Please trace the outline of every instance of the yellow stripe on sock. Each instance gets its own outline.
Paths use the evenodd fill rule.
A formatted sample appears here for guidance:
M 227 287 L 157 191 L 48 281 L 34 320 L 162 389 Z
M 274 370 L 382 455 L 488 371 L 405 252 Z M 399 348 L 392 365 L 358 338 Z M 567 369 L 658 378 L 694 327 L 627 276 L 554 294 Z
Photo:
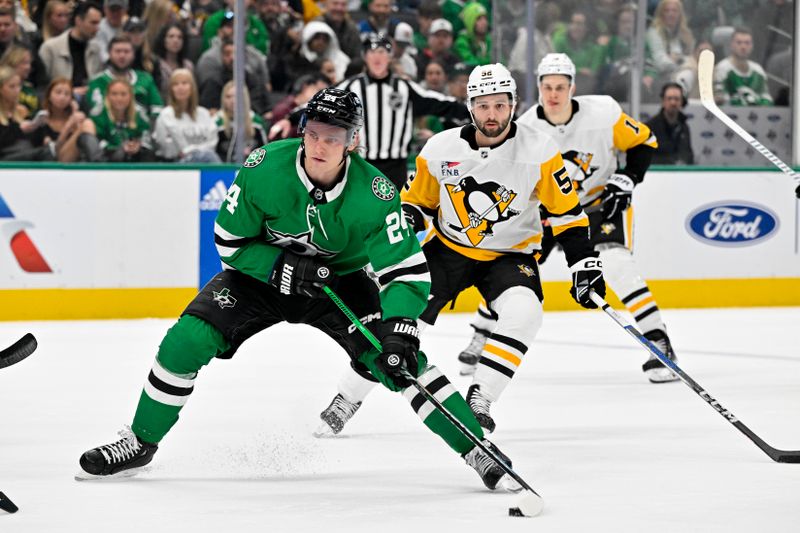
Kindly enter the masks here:
M 628 310 L 632 313 L 640 309 L 646 305 L 650 303 L 655 303 L 655 299 L 652 295 L 647 298 L 646 298 L 635 304 L 629 307 Z
M 508 361 L 517 367 L 521 364 L 521 359 L 513 354 L 499 348 L 490 344 L 486 344 L 483 349 L 488 352 L 498 356 Z

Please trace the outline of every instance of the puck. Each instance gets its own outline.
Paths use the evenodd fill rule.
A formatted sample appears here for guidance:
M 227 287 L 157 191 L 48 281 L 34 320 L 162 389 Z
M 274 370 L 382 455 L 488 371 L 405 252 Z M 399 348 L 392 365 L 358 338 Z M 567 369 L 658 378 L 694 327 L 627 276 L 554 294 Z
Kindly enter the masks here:
M 2 492 L 0 492 L 0 509 L 1 509 L 9 513 L 14 513 L 18 511 L 18 507 Z
M 512 507 L 508 508 L 508 515 L 512 517 L 524 517 L 524 515 L 520 509 L 519 507 Z

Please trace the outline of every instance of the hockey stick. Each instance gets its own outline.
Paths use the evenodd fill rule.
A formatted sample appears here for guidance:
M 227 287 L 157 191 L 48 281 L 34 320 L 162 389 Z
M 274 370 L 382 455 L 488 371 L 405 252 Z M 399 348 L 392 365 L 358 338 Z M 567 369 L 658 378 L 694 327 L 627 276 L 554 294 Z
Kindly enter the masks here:
M 509 508 L 509 515 L 514 516 L 536 516 L 542 511 L 544 503 L 540 495 L 476 436 L 470 430 L 445 408 L 443 404 L 410 374 L 406 373 L 405 377 L 411 381 L 412 385 L 471 442 L 487 455 L 524 489 L 524 493 L 518 502 L 516 507 Z M 382 350 L 380 342 L 361 322 L 348 306 L 328 287 L 324 285 L 323 290 L 352 323 L 367 339 L 376 349 Z
M 699 396 L 735 427 L 745 435 L 774 461 L 784 463 L 800 463 L 800 450 L 785 451 L 777 449 L 769 445 L 745 425 L 730 411 L 725 408 L 713 397 L 646 338 L 611 307 L 605 300 L 592 290 L 590 294 L 592 301 L 596 304 L 609 316 L 653 355 L 655 356 Z
M 704 107 L 733 131 L 785 174 L 794 180 L 800 190 L 800 175 L 792 169 L 739 125 L 718 107 L 714 99 L 713 88 L 714 53 L 710 50 L 704 50 L 700 53 L 698 67 L 698 82 L 701 102 Z
M 484 220 L 486 216 L 502 202 L 502 199 L 499 199 L 478 216 L 478 220 L 479 222 Z M 468 230 L 474 227 L 470 224 L 464 227 L 459 227 L 453 224 L 449 224 L 451 228 L 460 232 L 461 233 L 466 233 Z
M 8 367 L 24 359 L 33 353 L 39 344 L 31 333 L 27 333 L 21 338 L 9 347 L 1 351 L 0 352 L 0 368 Z

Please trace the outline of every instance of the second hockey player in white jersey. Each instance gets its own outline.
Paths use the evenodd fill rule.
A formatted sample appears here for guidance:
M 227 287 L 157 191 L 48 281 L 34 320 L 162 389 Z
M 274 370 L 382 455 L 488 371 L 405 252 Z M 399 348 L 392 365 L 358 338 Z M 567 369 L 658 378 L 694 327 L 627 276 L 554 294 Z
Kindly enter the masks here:
M 470 389 L 468 400 L 481 426 L 492 424 L 488 411 L 489 402 L 497 399 L 513 377 L 542 324 L 542 289 L 535 256 L 542 240 L 540 204 L 550 213 L 549 222 L 554 236 L 564 249 L 573 280 L 571 295 L 583 307 L 596 307 L 589 297 L 590 289 L 605 294 L 601 265 L 589 238 L 589 221 L 582 208 L 556 143 L 547 135 L 512 121 L 516 104 L 516 84 L 505 66 L 495 64 L 475 67 L 468 80 L 468 105 L 474 122 L 466 127 L 447 130 L 430 138 L 416 160 L 416 176 L 407 192 L 402 193 L 403 211 L 416 232 L 422 230 L 431 218 L 434 231 L 423 247 L 431 275 L 431 296 L 420 318 L 422 324 L 433 324 L 442 308 L 464 289 L 475 286 L 499 317 L 484 348 L 484 356 L 475 378 L 481 385 Z M 323 421 L 318 435 L 339 433 L 373 385 L 351 370 L 339 384 L 339 393 L 321 416 Z M 483 413 L 472 406 L 478 401 L 487 406 Z
M 594 95 L 574 97 L 575 66 L 566 54 L 545 55 L 538 67 L 540 102 L 521 116 L 518 121 L 552 137 L 558 145 L 583 207 L 589 213 L 592 241 L 602 260 L 605 279 L 633 316 L 640 330 L 674 361 L 675 356 L 662 318 L 653 296 L 638 272 L 631 253 L 633 212 L 630 206 L 633 188 L 643 180 L 657 142 L 647 126 L 624 113 L 618 103 L 610 96 Z M 495 329 L 495 311 L 482 305 L 473 324 L 475 334 L 469 347 L 459 355 L 463 374 L 470 374 L 484 362 L 486 337 Z M 651 382 L 657 383 L 677 380 L 676 376 L 652 356 L 642 367 Z M 625 169 L 619 168 L 618 157 L 619 153 L 626 153 Z

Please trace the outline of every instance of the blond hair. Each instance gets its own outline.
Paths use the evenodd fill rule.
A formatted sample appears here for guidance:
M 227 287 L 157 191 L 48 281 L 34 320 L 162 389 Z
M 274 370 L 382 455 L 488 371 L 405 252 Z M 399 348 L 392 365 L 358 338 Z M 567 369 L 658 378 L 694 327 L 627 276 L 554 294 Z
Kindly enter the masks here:
M 180 118 L 186 112 L 190 116 L 192 120 L 196 120 L 196 114 L 199 98 L 197 86 L 193 75 L 191 71 L 183 68 L 179 68 L 172 72 L 169 80 L 168 89 L 168 104 L 174 109 L 176 118 Z M 189 99 L 185 104 L 176 102 L 173 92 L 173 87 L 177 81 L 186 80 L 190 81 L 191 91 Z
M 25 118 L 24 113 L 16 101 L 8 108 L 5 101 L 0 98 L 0 125 L 5 126 L 9 126 L 9 117 L 18 123 L 21 123 Z M 7 83 L 15 77 L 19 78 L 15 70 L 9 66 L 0 66 L 0 88 L 4 87 L 6 83 Z
M 31 64 L 33 61 L 33 54 L 29 49 L 22 46 L 14 45 L 12 44 L 0 58 L 0 65 L 8 66 L 15 69 L 22 62 L 24 57 L 27 55 Z
M 116 78 L 110 82 L 106 88 L 106 92 L 104 100 L 105 106 L 109 116 L 113 120 L 117 119 L 112 109 L 109 97 L 111 89 L 114 85 L 122 85 L 126 87 L 130 96 L 130 100 L 125 111 L 125 120 L 128 127 L 133 129 L 137 126 L 136 117 L 136 106 L 134 98 L 133 89 L 131 85 L 126 79 Z
M 656 29 L 664 41 L 667 42 L 671 39 L 671 30 L 664 25 L 663 18 L 663 12 L 667 3 L 676 3 L 680 12 L 680 17 L 677 34 L 679 39 L 684 46 L 684 53 L 691 54 L 694 50 L 695 44 L 695 40 L 691 31 L 688 27 L 685 11 L 681 0 L 660 0 L 655 11 L 652 23 L 652 27 Z
M 44 41 L 58 35 L 50 22 L 50 17 L 57 7 L 63 7 L 70 11 L 71 11 L 69 4 L 61 0 L 50 0 L 45 5 L 45 6 L 42 18 L 42 28 L 41 33 Z M 63 30 L 68 32 L 68 29 Z
M 230 136 L 231 134 L 233 118 L 224 108 L 224 97 L 226 92 L 231 88 L 235 88 L 235 82 L 232 80 L 225 84 L 222 90 L 220 98 L 220 110 L 223 120 L 223 128 L 226 134 Z M 243 95 L 245 114 L 245 132 L 248 137 L 253 138 L 255 135 L 255 131 L 250 114 L 250 100 L 248 88 L 243 86 Z

